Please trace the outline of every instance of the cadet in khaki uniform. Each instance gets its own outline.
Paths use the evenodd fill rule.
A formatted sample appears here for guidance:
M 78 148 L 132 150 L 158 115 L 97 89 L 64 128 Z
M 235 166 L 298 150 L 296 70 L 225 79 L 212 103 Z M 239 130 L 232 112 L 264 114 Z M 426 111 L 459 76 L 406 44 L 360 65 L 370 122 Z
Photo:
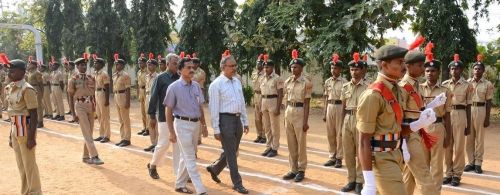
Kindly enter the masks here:
M 303 67 L 306 65 L 304 60 L 298 57 L 298 50 L 292 50 L 292 60 L 290 63 L 292 75 L 285 81 L 284 88 L 284 95 L 287 101 L 285 113 L 285 126 L 287 137 L 287 141 L 289 149 L 289 157 L 290 171 L 282 177 L 285 180 L 289 180 L 294 179 L 295 182 L 299 182 L 303 180 L 305 176 L 305 172 L 307 165 L 306 141 L 307 131 L 309 129 L 308 120 L 311 95 L 313 86 L 312 82 L 303 76 Z
M 332 76 L 325 81 L 324 88 L 324 116 L 323 120 L 326 124 L 329 147 L 329 160 L 323 166 L 335 166 L 335 168 L 340 168 L 342 165 L 343 154 L 342 141 L 343 108 L 340 98 L 342 90 L 342 86 L 348 81 L 345 78 L 341 77 L 343 62 L 339 60 L 339 56 L 337 54 L 333 54 L 332 61 L 329 62 L 330 71 Z
M 65 80 L 66 88 L 69 81 L 75 73 L 76 74 L 77 74 L 75 70 L 75 65 L 73 61 L 67 61 L 65 58 Z M 74 113 L 74 109 L 73 111 L 71 105 L 69 98 L 69 94 L 67 93 L 67 99 L 70 110 L 67 114 L 73 115 L 72 114 Z M 71 119 L 73 120 L 69 121 L 71 123 L 76 122 L 78 122 L 74 120 L 76 119 Z M 65 90 L 67 91 L 67 89 Z
M 95 91 L 95 82 L 94 78 L 90 75 L 86 74 L 87 64 L 87 58 L 79 58 L 74 62 L 77 66 L 79 73 L 74 75 L 68 82 L 68 92 L 71 102 L 75 102 L 71 105 L 76 113 L 72 116 L 75 118 L 78 118 L 79 123 L 84 139 L 83 162 L 85 163 L 99 165 L 104 163 L 99 159 L 97 151 L 95 146 L 93 142 L 92 135 L 94 124 L 95 99 L 94 95 Z
M 208 97 L 205 95 L 207 95 L 205 89 L 206 75 L 205 71 L 201 68 L 200 67 L 201 62 L 199 58 L 197 58 L 197 54 L 193 52 L 192 56 L 192 60 L 194 67 L 194 75 L 193 80 L 199 83 L 203 93 L 204 97 Z M 202 132 L 200 131 L 198 142 L 198 144 L 199 146 L 202 142 Z M 196 150 L 197 152 L 197 148 L 196 146 Z
M 43 83 L 43 79 L 42 75 L 37 69 L 37 65 L 39 64 L 35 61 L 29 60 L 28 66 L 27 81 L 30 85 L 34 87 L 37 92 L 37 100 L 38 104 L 37 113 L 38 121 L 37 128 L 39 128 L 43 127 L 43 96 L 44 92 Z
M 151 90 L 155 79 L 156 79 L 157 75 L 156 70 L 158 66 L 158 61 L 157 61 L 153 59 L 149 59 L 147 63 L 147 74 L 145 78 L 145 83 L 146 87 L 145 92 L 146 96 L 145 101 L 145 105 L 149 105 L 151 94 Z M 149 114 L 148 113 L 147 118 L 149 129 L 149 133 L 151 144 L 152 145 L 148 147 L 143 150 L 148 151 L 154 152 L 154 150 L 158 142 L 158 130 L 156 125 L 152 126 L 149 123 L 150 119 L 151 119 Z
M 36 93 L 35 89 L 28 83 L 24 79 L 26 68 L 26 63 L 20 60 L 15 60 L 9 61 L 7 57 L 3 54 L 0 54 L 0 60 L 9 70 L 8 76 L 13 82 L 7 85 L 5 89 L 6 93 L 6 102 L 8 105 L 8 115 L 11 119 L 9 146 L 14 150 L 21 180 L 21 195 L 31 195 L 42 194 L 41 185 L 38 167 L 36 162 L 35 149 L 37 144 L 36 139 L 37 109 L 38 105 Z
M 423 97 L 426 104 L 427 105 L 438 96 L 443 93 L 446 94 L 446 104 L 434 108 L 436 115 L 436 122 L 425 129 L 428 133 L 437 138 L 436 142 L 430 150 L 424 150 L 425 156 L 430 166 L 430 169 L 435 190 L 440 191 L 442 186 L 443 163 L 445 152 L 445 148 L 449 147 L 451 139 L 451 122 L 450 118 L 451 104 L 451 91 L 437 82 L 441 73 L 440 70 L 441 62 L 435 60 L 431 60 L 425 63 L 425 76 L 427 81 L 419 86 L 421 86 L 421 94 Z
M 485 67 L 482 61 L 482 56 L 478 55 L 478 60 L 473 67 L 473 77 L 467 81 L 472 84 L 473 90 L 472 96 L 471 121 L 471 131 L 469 136 L 467 136 L 466 149 L 468 160 L 468 164 L 464 170 L 465 171 L 469 171 L 473 170 L 479 174 L 483 173 L 481 165 L 482 166 L 484 151 L 484 143 L 485 129 L 490 125 L 490 116 L 494 87 L 492 83 L 484 78 L 483 75 L 485 71 Z
M 352 78 L 350 82 L 345 83 L 342 87 L 340 99 L 342 102 L 343 112 L 342 139 L 343 153 L 345 160 L 348 173 L 348 183 L 340 190 L 343 192 L 348 192 L 354 190 L 358 193 L 360 193 L 363 186 L 363 180 L 361 166 L 358 158 L 356 160 L 358 144 L 358 133 L 356 127 L 356 112 L 362 92 L 366 90 L 368 86 L 366 84 L 363 80 L 363 76 L 364 62 L 360 60 L 358 53 L 354 53 L 353 60 L 349 62 L 350 72 Z
M 147 74 L 146 66 L 147 59 L 143 56 L 145 55 L 141 53 L 141 55 L 139 59 L 138 58 L 139 69 L 137 73 L 137 98 L 138 96 L 140 106 L 142 123 L 144 128 L 136 134 L 146 136 L 150 135 L 149 134 L 149 130 L 148 130 L 146 118 L 147 118 L 146 114 L 145 99 L 145 78 Z M 149 55 L 149 59 L 153 59 L 155 57 L 154 56 L 151 52 Z
M 280 113 L 281 105 L 283 97 L 283 88 L 284 83 L 280 76 L 274 72 L 274 68 L 275 64 L 272 60 L 268 59 L 268 55 L 264 55 L 264 74 L 261 79 L 259 88 L 261 92 L 261 109 L 263 122 L 263 126 L 266 133 L 267 141 L 266 146 L 266 150 L 262 154 L 262 156 L 272 157 L 277 156 L 280 143 Z
M 464 66 L 463 62 L 459 60 L 458 54 L 454 57 L 455 59 L 448 66 L 450 69 L 451 78 L 443 82 L 442 85 L 448 88 L 452 94 L 452 108 L 451 112 L 452 136 L 451 146 L 447 148 L 445 154 L 446 174 L 443 180 L 443 184 L 450 184 L 453 186 L 459 186 L 461 178 L 465 165 L 465 136 L 470 134 L 471 116 L 471 109 L 473 90 L 473 86 L 461 76 Z
M 96 100 L 96 112 L 100 126 L 99 131 L 99 137 L 93 140 L 101 143 L 105 143 L 110 141 L 110 110 L 109 106 L 110 86 L 110 77 L 104 69 L 105 63 L 104 59 L 100 58 L 96 58 L 94 61 L 94 66 L 95 70 L 94 77 L 96 84 L 95 96 Z
M 55 120 L 61 121 L 65 120 L 65 115 L 63 101 L 64 82 L 64 76 L 60 70 L 59 71 L 60 64 L 56 62 L 52 64 L 52 72 L 51 77 L 52 77 L 51 81 L 51 85 L 52 95 L 53 95 L 56 109 L 56 113 Z
M 399 150 L 401 135 L 407 135 L 431 124 L 435 121 L 435 114 L 432 109 L 427 109 L 422 112 L 418 120 L 403 126 L 403 110 L 406 110 L 406 106 L 405 91 L 397 85 L 397 80 L 403 77 L 404 69 L 404 57 L 408 50 L 394 45 L 386 45 L 378 49 L 375 53 L 379 70 L 378 77 L 360 97 L 356 115 L 357 119 L 356 127 L 361 134 L 359 137 L 359 157 L 363 170 L 363 176 L 365 183 L 361 194 L 373 195 L 377 193 L 384 194 L 395 194 L 402 195 L 407 194 L 403 183 L 402 172 L 403 160 L 401 150 Z M 404 152 L 409 155 L 404 140 L 402 145 Z
M 124 60 L 120 59 L 118 54 L 115 54 L 114 59 L 115 57 L 116 72 L 112 76 L 113 82 L 113 86 L 114 98 L 119 118 L 120 126 L 121 141 L 115 145 L 122 147 L 128 146 L 132 143 L 130 141 L 131 137 L 131 127 L 129 114 L 130 110 L 129 111 L 130 105 L 130 95 L 131 79 L 129 75 L 123 70 L 125 66 L 126 62 Z
M 5 78 L 7 75 L 3 67 L 3 64 L 0 64 L 0 111 L 3 111 L 6 106 L 5 95 L 4 89 L 5 85 L 4 84 Z M 0 119 L 2 118 L 2 114 L 0 112 Z
M 50 74 L 48 71 L 48 66 L 46 65 L 41 65 L 40 68 L 40 72 L 42 73 L 43 85 L 44 90 L 43 91 L 43 102 L 44 114 L 44 118 L 51 119 L 55 119 L 53 116 L 53 111 L 51 99 L 50 95 L 51 93 L 51 89 L 50 82 L 52 79 Z
M 419 131 L 410 133 L 410 135 L 403 137 L 407 144 L 408 151 L 411 157 L 410 159 L 405 159 L 405 165 L 403 169 L 403 181 L 408 194 L 414 194 L 416 184 L 423 194 L 439 194 L 439 189 L 434 188 L 434 184 L 424 150 L 428 150 L 432 147 L 431 145 L 430 136 L 421 136 L 428 133 L 423 129 L 419 130 Z M 404 110 L 404 115 L 403 122 L 410 123 L 417 120 L 420 116 L 420 112 L 424 107 L 424 103 L 422 98 L 418 79 L 421 77 L 424 71 L 425 56 L 421 51 L 410 51 L 405 55 L 406 73 L 402 79 L 398 84 L 406 91 L 408 95 L 406 103 L 406 110 Z M 438 61 L 431 61 L 425 64 L 433 63 L 434 64 L 441 63 Z
M 265 143 L 267 142 L 264 129 L 263 126 L 262 116 L 261 105 L 261 100 L 260 81 L 262 78 L 264 74 L 263 69 L 263 54 L 262 54 L 258 56 L 257 65 L 257 69 L 253 72 L 251 76 L 254 89 L 254 93 L 253 97 L 254 103 L 255 123 L 257 134 L 257 138 L 253 141 L 256 143 Z

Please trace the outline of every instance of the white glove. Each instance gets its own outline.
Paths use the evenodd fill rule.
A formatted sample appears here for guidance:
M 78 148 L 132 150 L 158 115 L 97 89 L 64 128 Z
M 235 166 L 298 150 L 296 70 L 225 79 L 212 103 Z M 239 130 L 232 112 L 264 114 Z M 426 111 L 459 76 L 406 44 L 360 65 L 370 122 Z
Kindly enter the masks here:
M 410 124 L 410 129 L 414 132 L 418 131 L 419 129 L 424 128 L 430 125 L 436 121 L 436 118 L 435 113 L 432 108 L 428 108 L 421 112 L 420 117 L 418 120 L 411 123 Z
M 363 190 L 362 188 L 361 195 L 376 195 L 377 193 L 375 181 L 375 177 L 373 171 L 363 171 L 364 183 Z
M 408 150 L 406 139 L 403 139 L 402 147 L 403 157 L 403 158 L 406 163 L 410 161 L 410 154 Z
M 444 92 L 435 97 L 434 101 L 433 99 L 429 104 L 427 104 L 426 108 L 434 108 L 439 106 L 444 105 L 447 99 L 446 95 Z

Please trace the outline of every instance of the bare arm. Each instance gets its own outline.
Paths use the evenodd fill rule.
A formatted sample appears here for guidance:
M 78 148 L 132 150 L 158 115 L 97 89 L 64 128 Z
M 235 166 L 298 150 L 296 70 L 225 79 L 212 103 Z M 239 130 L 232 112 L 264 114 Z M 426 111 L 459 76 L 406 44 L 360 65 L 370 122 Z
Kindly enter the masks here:
M 309 129 L 308 120 L 310 108 L 310 98 L 306 98 L 304 102 L 304 119 L 303 117 L 304 125 L 303 130 L 305 133 Z
M 363 171 L 371 171 L 372 169 L 372 159 L 371 140 L 373 134 L 368 134 L 359 132 L 359 142 L 358 157 Z
M 173 117 L 173 110 L 169 107 L 165 107 L 165 112 L 167 125 L 170 133 L 170 140 L 172 143 L 176 143 L 176 136 L 173 123 L 174 118 Z
M 105 92 L 104 90 L 105 96 L 105 106 L 109 106 L 109 102 L 110 90 L 110 85 L 108 84 L 104 84 L 104 88 Z

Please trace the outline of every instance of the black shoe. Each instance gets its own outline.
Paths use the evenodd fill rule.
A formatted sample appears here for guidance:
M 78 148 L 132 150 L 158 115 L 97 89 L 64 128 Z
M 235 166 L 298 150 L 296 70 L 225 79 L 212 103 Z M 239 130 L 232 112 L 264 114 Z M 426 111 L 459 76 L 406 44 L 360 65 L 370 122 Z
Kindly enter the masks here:
M 145 136 L 149 136 L 150 135 L 149 130 L 147 130 L 141 135 Z
M 356 183 L 355 189 L 355 193 L 357 194 L 361 194 L 361 192 L 363 188 L 363 184 L 361 183 Z
M 155 149 L 155 148 L 156 147 L 152 148 L 150 152 L 154 153 Z
M 121 147 L 125 147 L 131 145 L 131 142 L 129 140 L 125 140 L 118 146 Z
M 144 149 L 144 151 L 151 151 L 154 147 L 155 149 L 156 145 L 152 145 Z
M 101 143 L 106 143 L 110 141 L 110 139 L 106 137 L 105 137 L 101 139 L 100 142 Z
M 259 136 L 252 142 L 256 143 L 260 143 L 261 137 Z
M 58 116 L 60 117 L 55 120 L 60 121 L 64 121 L 65 119 L 65 117 L 63 116 Z
M 266 155 L 273 149 L 269 148 L 265 148 L 267 149 L 260 155 L 264 156 L 268 156 Z
M 237 187 L 233 187 L 234 190 L 241 194 L 248 194 L 249 192 L 245 187 L 241 186 Z
M 120 146 L 125 140 L 121 140 L 121 141 L 115 144 L 116 146 Z
M 443 183 L 442 181 L 443 185 L 447 185 L 451 183 L 452 179 L 452 177 L 444 177 L 443 179 Z
M 295 178 L 297 174 L 292 172 L 289 172 L 282 177 L 284 180 L 290 180 Z
M 470 164 L 469 164 L 465 166 L 464 171 L 465 172 L 469 172 L 475 170 L 475 166 Z
M 336 159 L 334 167 L 337 168 L 341 168 L 342 166 L 342 160 L 340 159 Z
M 260 138 L 259 143 L 263 143 L 263 144 L 267 142 L 267 139 L 265 137 L 261 137 L 261 140 Z
M 150 177 L 154 179 L 158 179 L 160 178 L 158 173 L 156 169 L 156 166 L 155 168 L 151 168 L 151 166 L 148 162 L 147 166 Z
M 91 160 L 91 164 L 97 165 L 101 165 L 105 163 L 97 156 L 93 157 L 89 160 Z
M 202 143 L 201 139 L 199 140 L 198 141 L 197 145 L 201 145 Z
M 12 121 L 10 119 L 6 119 L 3 121 L 8 122 L 10 123 Z
M 452 185 L 450 186 L 455 186 L 455 187 L 460 185 L 460 178 L 456 177 L 452 177 L 452 180 L 450 184 Z
M 482 166 L 476 165 L 475 168 L 475 172 L 478 174 L 482 174 L 483 172 L 482 168 L 480 167 Z
M 52 120 L 58 120 L 60 117 L 60 115 L 56 115 L 55 117 L 52 117 Z
M 332 159 L 328 160 L 325 164 L 324 162 L 324 166 L 331 166 L 335 165 L 336 162 L 335 159 Z
M 294 181 L 297 182 L 301 182 L 305 177 L 305 173 L 303 171 L 299 171 L 295 177 Z
M 144 129 L 142 130 L 137 133 L 138 135 L 142 135 L 146 130 L 147 129 Z
M 341 188 L 341 192 L 349 192 L 355 190 L 356 186 L 356 183 L 354 182 L 349 182 L 349 183 L 345 185 L 345 186 Z
M 37 125 L 37 128 L 43 128 L 44 126 L 43 122 L 39 122 Z
M 96 138 L 92 141 L 100 141 L 104 138 L 102 137 L 97 137 L 99 138 Z
M 209 166 L 207 166 L 206 170 L 210 173 L 212 180 L 216 182 L 217 183 L 221 183 L 221 181 L 218 177 L 214 170 L 213 171 L 213 167 Z
M 267 157 L 274 157 L 278 155 L 277 150 L 273 150 L 271 149 L 269 153 L 268 152 Z

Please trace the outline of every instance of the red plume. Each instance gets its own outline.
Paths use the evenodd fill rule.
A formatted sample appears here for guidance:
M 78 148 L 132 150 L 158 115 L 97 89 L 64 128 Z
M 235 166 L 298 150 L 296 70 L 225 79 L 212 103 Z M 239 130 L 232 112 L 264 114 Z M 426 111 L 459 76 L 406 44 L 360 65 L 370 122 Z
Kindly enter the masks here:
M 430 53 L 426 54 L 426 57 L 427 61 L 433 61 L 434 60 L 433 55 L 433 53 Z
M 460 59 L 460 58 L 459 54 L 454 54 L 454 62 L 458 62 Z
M 295 48 L 292 52 L 292 59 L 297 59 L 299 56 L 299 54 L 297 50 Z
M 29 56 L 28 58 L 28 62 L 31 63 L 32 61 L 32 56 Z
M 197 58 L 197 54 L 196 53 L 192 53 L 192 58 Z
M 144 58 L 144 53 L 141 53 L 140 56 L 140 58 Z
M 64 57 L 63 63 L 66 64 L 70 63 L 69 62 L 67 58 L 68 57 Z
M 223 57 L 227 57 L 231 55 L 230 50 L 225 50 L 224 55 L 223 53 Z
M 363 61 L 367 62 L 368 58 L 368 56 L 369 55 L 365 54 L 363 56 Z
M 425 42 L 425 38 L 423 36 L 419 35 L 415 40 L 413 43 L 411 43 L 408 49 L 411 50 L 412 50 L 418 47 L 424 42 Z
M 477 62 L 482 62 L 483 60 L 483 55 L 479 54 L 477 56 Z
M 89 59 L 89 54 L 88 53 L 84 53 L 83 56 L 84 59 L 87 60 Z
M 95 61 L 98 57 L 97 54 L 93 53 L 95 54 L 92 54 L 93 61 L 94 59 Z
M 10 62 L 6 54 L 4 53 L 0 53 L 0 62 L 3 62 L 1 63 L 6 65 L 11 63 Z
M 339 55 L 335 53 L 335 54 L 332 55 L 332 61 L 336 64 L 337 63 L 339 59 Z
M 162 57 L 160 53 L 157 57 L 158 61 L 160 61 Z
M 185 57 L 185 52 L 181 52 L 179 56 L 181 59 Z
M 264 62 L 268 62 L 269 57 L 270 56 L 266 54 L 264 55 L 263 56 L 263 60 Z
M 263 60 L 264 54 L 260 54 L 258 57 L 258 61 L 259 61 Z
M 430 41 L 430 43 L 429 41 L 427 45 L 426 45 L 424 53 L 427 55 L 428 54 L 432 54 L 432 49 L 434 48 L 434 44 Z
M 55 62 L 55 57 L 53 56 L 51 56 L 51 60 L 50 64 L 54 64 Z
M 357 53 L 356 51 L 353 55 L 353 59 L 355 63 L 359 63 L 358 62 L 360 58 L 358 51 Z
M 186 57 L 189 59 L 191 59 L 191 56 L 188 54 Z
M 148 55 L 149 59 L 150 60 L 154 59 L 154 54 L 153 53 L 149 53 L 149 57 Z
M 114 55 L 114 60 L 117 61 L 118 61 L 119 57 L 119 55 L 120 54 L 116 53 Z

